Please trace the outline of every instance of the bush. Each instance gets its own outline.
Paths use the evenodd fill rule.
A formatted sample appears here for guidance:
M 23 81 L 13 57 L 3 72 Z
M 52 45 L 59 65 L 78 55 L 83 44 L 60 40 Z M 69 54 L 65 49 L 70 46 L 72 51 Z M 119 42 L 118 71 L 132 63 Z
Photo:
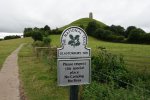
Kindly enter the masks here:
M 139 29 L 133 29 L 130 33 L 128 37 L 127 41 L 131 43 L 145 43 L 144 35 L 146 34 L 143 30 L 138 28 Z
M 91 21 L 93 22 L 89 22 L 87 28 L 86 26 L 86 31 L 88 35 L 92 35 L 93 37 L 94 33 L 98 27 L 97 23 L 95 22 L 97 21 Z
M 127 84 L 121 83 L 120 81 L 115 81 L 115 79 L 121 79 L 123 81 L 130 80 L 129 82 L 133 82 L 130 79 L 128 75 L 129 74 L 126 68 L 125 69 L 125 64 L 122 56 L 112 55 L 114 54 L 109 53 L 105 50 L 100 50 L 96 56 L 92 56 L 92 80 L 102 83 L 108 83 L 112 81 L 112 79 L 115 83 L 116 82 L 116 86 L 122 87 L 126 88 Z
M 36 41 L 42 41 L 43 40 L 43 36 L 41 32 L 39 31 L 33 31 L 32 36 L 33 40 Z
M 93 82 L 89 85 L 84 86 L 83 92 L 82 95 L 82 100 L 142 100 L 141 98 L 143 98 L 143 95 L 142 95 L 135 89 L 126 89 L 122 88 L 118 89 L 115 89 L 113 85 L 111 85 L 101 84 L 94 81 L 95 82 Z M 144 95 L 145 97 L 146 98 L 150 97 L 148 95 Z M 143 99 L 143 100 L 147 100 L 148 99 Z
M 99 28 L 97 29 L 96 29 L 93 35 L 95 37 L 99 39 L 104 39 L 106 36 L 107 35 L 109 34 L 105 34 L 105 30 L 104 30 L 100 28 Z
M 141 74 L 137 73 L 130 72 L 126 70 L 126 67 L 122 56 L 113 55 L 113 54 L 107 52 L 104 47 L 99 47 L 100 51 L 95 55 L 97 56 L 92 56 L 92 83 L 83 87 L 83 91 L 81 92 L 82 100 L 100 100 L 98 99 L 107 100 L 142 100 L 146 100 L 149 98 L 150 98 L 149 94 L 149 90 L 150 88 L 149 83 L 150 75 L 142 73 Z
M 51 41 L 52 40 L 48 37 L 44 37 L 43 40 L 44 44 L 47 46 L 49 46 Z
M 45 44 L 41 41 L 34 41 L 32 45 L 34 47 L 43 47 L 44 45 Z
M 146 33 L 148 34 L 142 34 L 141 39 L 141 43 L 150 44 L 150 33 Z
M 122 42 L 124 40 L 124 36 L 111 35 L 109 35 L 108 38 L 109 41 L 116 42 Z
M 97 29 L 96 30 L 93 35 L 95 37 L 102 40 L 116 42 L 122 42 L 124 40 L 124 36 L 120 36 L 113 33 L 112 31 L 106 30 L 99 28 Z

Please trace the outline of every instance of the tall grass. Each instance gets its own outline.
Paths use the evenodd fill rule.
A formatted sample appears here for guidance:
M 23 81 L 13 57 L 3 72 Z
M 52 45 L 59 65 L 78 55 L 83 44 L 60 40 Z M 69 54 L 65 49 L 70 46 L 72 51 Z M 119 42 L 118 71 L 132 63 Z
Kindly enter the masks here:
M 98 99 L 105 100 L 145 100 L 149 100 L 150 98 L 150 87 L 148 83 L 150 83 L 150 74 L 146 73 L 140 73 L 132 72 L 132 73 L 126 69 L 125 64 L 122 57 L 121 56 L 117 56 L 107 52 L 108 51 L 100 50 L 101 51 L 96 53 L 98 54 L 92 57 L 92 80 L 93 80 L 92 84 L 84 86 L 84 89 L 81 95 L 83 100 L 100 100 Z
M 147 66 L 149 66 L 149 59 L 150 51 L 149 53 L 150 47 L 147 45 L 123 44 L 119 43 L 113 43 L 100 41 L 95 39 L 96 38 L 89 37 L 89 43 L 88 47 L 92 47 L 92 55 L 94 56 L 92 59 L 93 62 L 92 67 L 93 72 L 92 75 L 92 83 L 89 85 L 85 85 L 82 92 L 81 93 L 82 99 L 80 100 L 100 100 L 98 99 L 107 100 L 146 100 L 150 98 L 149 93 L 150 87 L 149 85 L 150 81 L 150 77 L 148 73 L 145 69 L 143 65 L 141 65 L 137 67 L 131 65 L 126 66 L 126 63 L 128 63 L 128 60 L 131 60 L 130 56 L 133 56 L 132 60 L 133 59 L 135 58 L 135 64 L 137 66 L 138 62 L 141 61 L 147 63 L 146 67 Z M 28 100 L 66 100 L 69 98 L 68 95 L 68 88 L 66 87 L 58 87 L 56 81 L 57 81 L 56 76 L 56 50 L 55 50 L 51 52 L 43 51 L 43 52 L 47 52 L 46 55 L 45 56 L 44 53 L 40 53 L 44 55 L 37 58 L 33 50 L 31 45 L 25 45 L 25 46 L 21 51 L 19 55 L 20 76 L 22 80 L 25 93 L 26 97 L 27 95 Z M 52 39 L 51 46 L 55 46 L 60 47 L 60 35 L 50 35 L 51 41 Z M 97 48 L 106 48 L 104 49 L 111 53 L 109 54 L 106 52 L 101 52 L 101 54 L 99 53 Z M 121 54 L 124 57 L 125 61 L 120 57 L 117 56 Z M 98 64 L 101 68 L 96 69 Z M 96 61 L 97 61 L 97 65 L 94 65 Z M 95 56 L 99 56 L 98 58 Z M 99 65 L 103 64 L 103 66 Z M 139 70 L 140 72 L 139 74 L 138 72 Z M 140 58 L 136 59 L 138 57 Z M 118 54 L 116 55 L 113 54 Z M 132 70 L 129 69 L 134 69 Z M 103 72 L 101 73 L 98 72 Z
M 68 88 L 66 87 L 61 87 L 57 86 L 56 71 L 57 73 L 56 66 L 56 56 L 53 57 L 53 56 L 47 58 L 47 56 L 44 56 L 44 52 L 42 56 L 37 57 L 33 50 L 34 50 L 31 45 L 27 44 L 29 45 L 25 45 L 21 50 L 19 54 L 19 68 L 20 76 L 24 90 L 27 100 L 66 100 L 69 98 L 68 95 Z M 46 50 L 45 52 L 47 52 Z M 53 54 L 52 52 L 51 54 Z

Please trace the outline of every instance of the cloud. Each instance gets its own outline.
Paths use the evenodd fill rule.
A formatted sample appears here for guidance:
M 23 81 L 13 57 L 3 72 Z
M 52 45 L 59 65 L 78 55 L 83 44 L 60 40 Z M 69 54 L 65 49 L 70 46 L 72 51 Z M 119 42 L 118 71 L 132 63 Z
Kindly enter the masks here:
M 87 17 L 89 12 L 93 12 L 94 18 L 103 22 L 107 24 L 108 25 L 113 25 L 111 24 L 120 25 L 126 27 L 133 25 L 138 27 L 143 28 L 147 31 L 150 31 L 150 18 L 149 20 L 150 15 L 149 11 L 150 7 L 150 1 L 148 0 L 1 0 L 0 3 L 0 31 L 11 32 L 22 32 L 25 27 L 33 27 L 37 26 L 38 27 L 42 27 L 47 24 L 48 25 L 52 28 L 59 27 L 68 24 L 73 21 L 80 18 Z

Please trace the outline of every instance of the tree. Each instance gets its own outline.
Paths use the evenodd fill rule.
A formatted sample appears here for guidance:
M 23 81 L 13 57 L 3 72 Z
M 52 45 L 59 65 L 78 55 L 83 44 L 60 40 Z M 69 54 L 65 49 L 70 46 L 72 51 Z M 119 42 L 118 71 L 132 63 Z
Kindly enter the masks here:
M 41 32 L 39 31 L 33 31 L 32 36 L 32 37 L 34 40 L 35 41 L 39 40 L 40 41 L 44 40 L 43 39 L 43 36 Z
M 131 26 L 127 27 L 127 28 L 125 32 L 125 37 L 127 38 L 132 30 L 137 29 L 135 26 Z
M 143 29 L 138 28 L 136 29 L 132 29 L 134 30 L 130 31 L 128 38 L 128 42 L 135 43 L 142 43 L 142 38 L 145 34 L 145 31 L 141 30 Z
M 24 37 L 28 37 L 32 36 L 32 33 L 33 29 L 31 28 L 25 28 L 23 34 L 24 32 L 23 36 L 24 34 Z
M 125 31 L 124 27 L 123 27 L 119 25 L 111 25 L 108 29 L 114 33 L 114 34 L 119 35 L 125 36 Z
M 98 27 L 97 23 L 94 21 L 90 22 L 89 22 L 87 27 L 86 30 L 87 34 L 89 35 L 93 35 L 93 34 Z
M 62 32 L 60 29 L 56 27 L 56 29 L 54 29 L 50 32 L 53 34 L 61 34 Z
M 99 39 L 105 39 L 103 38 L 104 36 L 104 30 L 100 28 L 97 28 L 94 33 L 93 36 Z
M 32 28 L 25 28 L 24 31 L 24 33 L 31 32 L 32 30 Z
M 44 31 L 48 31 L 51 30 L 49 26 L 47 25 L 44 26 Z

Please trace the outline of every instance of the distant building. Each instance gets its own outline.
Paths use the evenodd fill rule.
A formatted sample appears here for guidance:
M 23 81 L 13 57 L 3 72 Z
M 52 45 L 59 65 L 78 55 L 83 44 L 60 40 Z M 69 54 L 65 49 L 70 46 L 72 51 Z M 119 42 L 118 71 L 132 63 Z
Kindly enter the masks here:
M 91 11 L 89 14 L 89 18 L 93 19 L 93 13 Z

